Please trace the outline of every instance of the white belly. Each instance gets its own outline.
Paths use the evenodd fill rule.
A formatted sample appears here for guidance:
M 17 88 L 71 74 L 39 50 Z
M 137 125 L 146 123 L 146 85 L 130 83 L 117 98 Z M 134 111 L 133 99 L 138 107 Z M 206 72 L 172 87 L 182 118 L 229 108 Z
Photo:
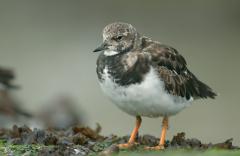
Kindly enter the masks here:
M 160 80 L 156 72 L 151 68 L 150 72 L 146 75 L 144 81 L 139 84 L 135 84 L 127 86 L 120 86 L 113 82 L 112 78 L 108 73 L 107 69 L 105 67 L 103 77 L 104 81 L 99 83 L 103 91 L 120 109 L 129 114 L 135 116 L 137 115 L 151 117 L 168 116 L 173 115 L 177 113 L 190 104 L 191 100 L 187 100 L 184 98 L 168 94 L 165 90 L 163 81 Z

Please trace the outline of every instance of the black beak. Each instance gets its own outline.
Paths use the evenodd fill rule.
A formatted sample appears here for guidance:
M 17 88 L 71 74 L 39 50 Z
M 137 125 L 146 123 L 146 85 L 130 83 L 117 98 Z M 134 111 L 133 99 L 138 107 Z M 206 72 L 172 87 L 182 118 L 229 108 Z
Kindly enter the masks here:
M 104 43 L 102 44 L 97 48 L 94 50 L 93 51 L 93 52 L 97 52 L 102 51 L 108 49 L 107 45 L 108 44 Z

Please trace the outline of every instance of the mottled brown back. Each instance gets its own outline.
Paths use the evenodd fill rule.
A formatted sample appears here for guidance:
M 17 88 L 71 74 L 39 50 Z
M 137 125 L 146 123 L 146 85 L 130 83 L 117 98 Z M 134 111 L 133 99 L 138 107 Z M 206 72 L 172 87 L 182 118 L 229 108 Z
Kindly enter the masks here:
M 155 42 L 145 37 L 142 38 L 143 47 L 143 51 L 150 54 L 151 58 L 152 65 L 155 67 L 159 74 L 159 77 L 164 81 L 165 85 L 165 89 L 171 94 L 183 97 L 186 97 L 186 99 L 190 99 L 192 97 L 196 99 L 197 98 L 209 98 L 207 97 L 213 98 L 217 95 L 212 90 L 212 89 L 202 82 L 196 78 L 196 76 L 187 69 L 187 64 L 183 56 L 180 55 L 177 50 L 169 46 L 162 44 L 158 42 Z

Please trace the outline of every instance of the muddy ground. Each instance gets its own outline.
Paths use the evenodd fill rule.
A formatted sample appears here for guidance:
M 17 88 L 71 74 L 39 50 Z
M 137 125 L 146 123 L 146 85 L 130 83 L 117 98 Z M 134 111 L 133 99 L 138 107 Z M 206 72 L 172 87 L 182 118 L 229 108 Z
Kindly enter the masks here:
M 35 129 L 31 129 L 26 126 L 19 127 L 15 125 L 10 129 L 0 129 L 0 140 L 2 143 L 3 152 L 7 155 L 14 155 L 12 150 L 16 149 L 16 147 L 20 147 L 22 151 L 22 154 L 26 154 L 28 152 L 29 155 L 48 156 L 67 156 L 71 155 L 73 156 L 77 155 L 79 156 L 100 154 L 101 155 L 110 155 L 114 153 L 118 153 L 120 151 L 116 145 L 120 143 L 124 143 L 128 141 L 129 136 L 119 136 L 113 135 L 107 136 L 103 136 L 99 134 L 101 128 L 99 125 L 95 130 L 88 127 L 75 126 L 65 130 L 45 129 L 47 130 Z M 232 141 L 234 140 L 229 139 L 224 142 L 215 144 L 209 143 L 202 143 L 199 139 L 193 138 L 186 138 L 184 131 L 175 135 L 171 140 L 167 140 L 165 146 L 166 149 L 174 150 L 177 149 L 190 149 L 198 150 L 202 151 L 210 149 L 238 150 L 239 150 L 239 147 L 233 146 Z M 134 147 L 130 151 L 134 151 L 141 150 L 145 146 L 154 146 L 158 144 L 159 138 L 149 135 L 144 135 L 142 136 L 138 136 L 137 141 L 140 143 Z M 15 147 L 13 148 L 6 148 L 10 145 Z M 32 152 L 33 150 L 34 154 Z

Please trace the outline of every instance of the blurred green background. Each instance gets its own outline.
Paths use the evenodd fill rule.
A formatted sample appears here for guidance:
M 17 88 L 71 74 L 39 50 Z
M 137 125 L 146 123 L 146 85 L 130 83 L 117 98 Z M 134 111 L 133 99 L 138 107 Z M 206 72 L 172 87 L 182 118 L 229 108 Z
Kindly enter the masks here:
M 123 0 L 119 1 L 107 0 L 96 1 L 90 0 L 70 0 L 66 1 L 58 0 L 27 0 L 0 0 L 0 66 L 9 67 L 15 70 L 17 77 L 16 82 L 22 86 L 19 91 L 14 92 L 15 96 L 19 99 L 26 110 L 36 112 L 40 109 L 49 105 L 50 101 L 62 95 L 67 95 L 78 104 L 78 109 L 85 112 L 88 125 L 94 126 L 97 121 L 103 126 L 103 134 L 115 133 L 121 135 L 130 133 L 134 123 L 134 118 L 122 112 L 103 95 L 98 84 L 95 71 L 97 55 L 91 52 L 100 44 L 102 39 L 101 35 L 103 27 L 109 23 L 117 21 L 128 22 L 135 26 L 140 33 L 175 47 L 186 59 L 189 67 L 198 78 L 211 86 L 219 95 L 216 100 L 196 100 L 193 105 L 170 119 L 170 126 L 168 136 L 169 140 L 176 132 L 185 131 L 188 137 L 196 137 L 203 141 L 221 142 L 233 136 L 235 144 L 240 145 L 240 126 L 239 122 L 240 116 L 239 90 L 240 86 L 240 74 L 239 70 L 240 64 L 240 47 L 240 1 L 236 0 L 147 0 L 143 1 L 133 0 Z M 161 129 L 161 118 L 155 119 L 144 118 L 140 133 L 147 133 L 159 136 Z

